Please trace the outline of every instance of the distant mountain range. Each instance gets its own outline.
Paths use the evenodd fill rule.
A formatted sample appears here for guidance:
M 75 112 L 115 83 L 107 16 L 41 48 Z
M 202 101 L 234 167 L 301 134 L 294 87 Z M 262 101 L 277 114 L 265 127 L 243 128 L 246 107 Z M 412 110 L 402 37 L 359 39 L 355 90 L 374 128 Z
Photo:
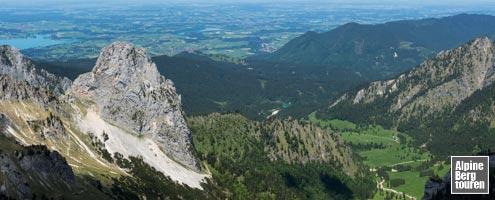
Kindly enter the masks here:
M 346 24 L 324 33 L 308 32 L 292 40 L 275 52 L 259 58 L 252 58 L 282 63 L 307 64 L 339 67 L 351 69 L 373 79 L 382 79 L 410 69 L 440 51 L 453 48 L 477 37 L 486 36 L 492 36 L 495 32 L 495 16 L 468 14 L 461 14 L 455 16 L 417 20 L 405 20 L 373 25 L 352 23 Z
M 251 118 L 260 119 L 265 118 L 278 110 L 278 115 L 283 116 L 305 117 L 314 110 L 322 108 L 345 91 L 373 80 L 386 79 L 408 70 L 434 55 L 439 51 L 449 49 L 480 36 L 495 34 L 495 16 L 463 14 L 439 19 L 433 19 L 398 21 L 375 25 L 347 24 L 325 33 L 309 32 L 291 41 L 278 51 L 265 57 L 249 58 L 245 60 L 233 59 L 223 56 L 205 54 L 198 52 L 183 53 L 173 56 L 158 56 L 151 59 L 157 64 L 158 70 L 176 83 L 178 92 L 183 96 L 184 110 L 191 115 L 205 114 L 213 112 L 233 112 L 238 111 Z M 91 70 L 97 59 L 84 59 L 60 62 L 36 63 L 40 67 L 59 76 L 64 76 L 74 79 L 80 74 Z

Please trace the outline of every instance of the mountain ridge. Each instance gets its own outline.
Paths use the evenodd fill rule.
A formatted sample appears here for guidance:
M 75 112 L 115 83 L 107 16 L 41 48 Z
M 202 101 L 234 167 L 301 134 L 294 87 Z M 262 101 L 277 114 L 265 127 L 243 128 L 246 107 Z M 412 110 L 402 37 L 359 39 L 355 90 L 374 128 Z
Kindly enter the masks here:
M 60 78 L 42 69 L 40 70 L 34 67 L 34 63 L 29 60 L 21 53 L 19 49 L 10 46 L 2 45 L 0 48 L 0 73 L 8 76 L 12 79 L 21 81 L 25 81 L 32 85 L 36 87 L 43 87 L 54 92 L 56 95 L 60 95 L 65 93 L 65 92 L 72 83 L 70 80 L 64 77 Z
M 186 124 L 181 123 L 180 97 L 175 91 L 173 84 L 158 73 L 157 69 L 143 49 L 129 44 L 116 43 L 103 49 L 101 57 L 91 72 L 80 76 L 64 94 L 56 94 L 43 87 L 38 87 L 24 80 L 14 80 L 5 75 L 1 75 L 8 87 L 1 87 L 0 92 L 14 92 L 18 85 L 29 91 L 37 91 L 42 93 L 24 93 L 18 98 L 0 98 L 0 152 L 7 149 L 8 145 L 3 145 L 3 135 L 10 140 L 9 144 L 37 145 L 51 152 L 59 152 L 66 160 L 66 169 L 71 169 L 81 187 L 72 187 L 73 190 L 62 188 L 64 192 L 53 191 L 49 187 L 33 187 L 36 191 L 32 193 L 27 192 L 20 198 L 34 198 L 41 194 L 49 198 L 54 197 L 77 199 L 77 195 L 97 199 L 232 199 L 247 197 L 255 199 L 268 197 L 281 199 L 298 197 L 302 199 L 322 198 L 371 197 L 374 186 L 372 177 L 364 166 L 360 165 L 349 146 L 339 137 L 315 126 L 298 120 L 280 120 L 261 122 L 248 119 L 240 115 L 227 115 L 213 114 L 209 116 L 193 118 Z M 114 122 L 139 119 L 125 114 L 118 115 L 110 111 L 115 108 L 144 111 L 151 110 L 152 117 L 175 115 L 170 125 L 164 116 L 163 125 L 158 125 L 166 134 L 187 139 L 190 133 L 188 125 L 195 128 L 198 146 L 197 151 L 190 151 L 188 144 L 192 147 L 192 142 L 178 148 L 186 156 L 201 156 L 205 170 L 198 172 L 175 156 L 165 153 L 170 146 L 153 137 L 163 135 L 146 132 L 146 120 L 120 125 Z M 18 189 L 10 185 L 0 186 L 0 198 L 17 197 L 9 191 Z M 50 98 L 46 103 L 36 104 L 31 96 L 45 95 Z M 59 182 L 41 178 L 41 182 L 51 185 Z M 0 182 L 5 182 L 6 176 L 0 172 Z M 15 171 L 9 170 L 5 174 L 12 175 Z M 58 170 L 45 172 L 53 175 Z M 50 158 L 42 157 L 43 163 Z M 263 188 L 258 186 L 263 181 Z M 305 181 L 294 181 L 301 178 Z M 108 114 L 102 111 L 108 109 Z
M 140 159 L 158 173 L 162 173 L 178 183 L 179 188 L 187 185 L 195 190 L 199 189 L 209 175 L 205 173 L 199 173 L 200 168 L 199 161 L 195 158 L 190 133 L 182 116 L 180 97 L 176 92 L 172 82 L 161 76 L 144 49 L 125 43 L 116 43 L 104 49 L 93 74 L 89 73 L 81 79 L 77 79 L 71 86 L 70 81 L 66 82 L 70 87 L 62 87 L 66 78 L 60 78 L 43 70 L 37 69 L 35 65 L 15 48 L 4 46 L 1 59 L 0 82 L 1 87 L 0 112 L 9 122 L 2 125 L 1 133 L 14 138 L 23 145 L 44 145 L 50 150 L 60 152 L 78 175 L 99 175 L 102 181 L 109 181 L 114 177 L 124 177 L 129 176 L 127 169 L 116 164 L 112 158 L 117 155 L 126 156 L 119 159 Z M 129 110 L 138 109 L 142 112 L 149 111 L 152 120 L 146 126 L 139 124 L 137 129 L 148 130 L 154 127 L 159 130 L 154 133 L 141 134 L 133 130 L 137 126 L 125 120 L 133 120 L 133 116 L 118 115 L 110 112 L 99 113 L 100 109 L 111 109 L 117 107 Z M 123 94 L 119 91 L 133 92 L 137 87 L 139 92 Z M 135 116 L 134 120 L 145 121 Z M 127 90 L 126 85 L 134 86 Z M 131 107 L 129 101 L 134 103 Z M 98 102 L 104 106 L 99 107 Z
M 367 87 L 359 90 L 352 95 L 348 93 L 340 97 L 338 101 L 334 102 L 329 108 L 337 106 L 339 102 L 347 99 L 352 100 L 352 104 L 364 104 L 371 103 L 378 98 L 393 98 L 393 105 L 386 111 L 393 112 L 401 110 L 402 114 L 406 108 L 412 110 L 411 106 L 427 106 L 420 102 L 412 103 L 423 95 L 433 95 L 430 99 L 439 98 L 434 95 L 450 96 L 446 101 L 439 105 L 435 101 L 431 101 L 432 105 L 427 108 L 432 112 L 438 111 L 446 106 L 456 106 L 463 100 L 478 90 L 491 84 L 495 79 L 492 68 L 495 61 L 493 43 L 486 37 L 481 37 L 473 40 L 463 45 L 452 50 L 443 51 L 439 53 L 433 58 L 424 62 L 410 71 L 400 75 L 397 78 L 384 81 L 371 82 Z M 461 88 L 461 90 L 446 94 L 441 92 L 449 89 L 444 86 Z M 401 92 L 398 94 L 393 94 L 397 92 Z
M 290 63 L 300 63 L 326 65 L 353 69 L 373 78 L 378 79 L 406 71 L 439 51 L 453 48 L 474 38 L 487 35 L 492 37 L 495 32 L 494 23 L 495 16 L 487 15 L 461 14 L 458 15 L 440 18 L 433 18 L 418 20 L 402 20 L 373 25 L 367 24 L 348 23 L 327 32 L 321 33 L 309 32 L 292 40 L 275 52 L 261 59 Z
M 489 118 L 484 117 L 477 120 L 476 116 L 491 116 L 491 109 L 481 110 L 471 105 L 491 106 L 489 95 L 495 79 L 495 44 L 486 37 L 480 37 L 454 49 L 441 52 L 431 59 L 424 62 L 406 73 L 399 75 L 394 79 L 373 82 L 368 85 L 354 90 L 345 94 L 329 105 L 328 109 L 318 114 L 324 117 L 345 119 L 361 123 L 376 123 L 391 127 L 410 134 L 415 138 L 419 146 L 426 146 L 438 155 L 444 156 L 454 153 L 453 148 L 457 148 L 457 154 L 466 154 L 471 151 L 486 150 L 492 148 L 487 145 L 492 141 L 488 136 L 492 131 Z M 442 144 L 449 135 L 456 135 L 460 137 L 471 137 L 475 139 L 458 142 L 450 141 L 452 147 L 445 147 L 446 143 Z M 478 146 L 468 151 L 469 146 Z M 470 131 L 462 127 L 471 127 Z M 474 129 L 479 131 L 473 133 Z M 473 116 L 474 112 L 479 113 Z

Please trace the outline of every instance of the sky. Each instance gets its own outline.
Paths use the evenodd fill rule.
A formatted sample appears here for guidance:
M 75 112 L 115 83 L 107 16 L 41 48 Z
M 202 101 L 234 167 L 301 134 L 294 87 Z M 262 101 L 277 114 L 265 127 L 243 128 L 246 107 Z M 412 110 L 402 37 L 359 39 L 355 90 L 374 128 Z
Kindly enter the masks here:
M 10 7 L 20 8 L 25 6 L 34 7 L 39 7 L 41 8 L 52 5 L 61 6 L 67 5 L 72 6 L 85 5 L 89 6 L 116 5 L 122 5 L 131 4 L 135 5 L 158 4 L 188 4 L 192 3 L 197 4 L 228 3 L 268 3 L 272 4 L 283 3 L 314 4 L 323 3 L 323 4 L 334 3 L 376 5 L 405 6 L 426 6 L 430 5 L 435 6 L 440 6 L 444 5 L 451 6 L 462 6 L 464 5 L 472 7 L 478 7 L 482 8 L 486 5 L 495 6 L 495 0 L 0 0 L 0 5 L 4 5 Z
M 85 3 L 89 2 L 94 3 L 105 3 L 109 2 L 116 3 L 125 3 L 129 2 L 138 3 L 138 2 L 143 3 L 188 3 L 192 2 L 197 3 L 209 3 L 213 2 L 232 3 L 236 3 L 240 2 L 244 3 L 255 2 L 281 3 L 292 2 L 304 3 L 311 2 L 334 3 L 336 2 L 349 3 L 364 3 L 369 4 L 380 3 L 378 4 L 387 3 L 407 3 L 430 4 L 439 4 L 437 3 L 449 4 L 453 3 L 460 4 L 487 3 L 493 2 L 493 0 L 217 0 L 213 1 L 209 0 L 102 0 L 37 0 L 0 0 L 0 4 L 3 3 L 20 3 L 27 4 L 60 3 Z

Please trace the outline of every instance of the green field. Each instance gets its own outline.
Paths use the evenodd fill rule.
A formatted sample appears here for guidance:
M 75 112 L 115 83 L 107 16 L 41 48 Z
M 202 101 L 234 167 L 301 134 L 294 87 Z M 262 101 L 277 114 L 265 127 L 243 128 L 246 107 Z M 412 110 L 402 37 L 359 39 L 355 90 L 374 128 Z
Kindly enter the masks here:
M 384 171 L 388 176 L 386 181 L 383 187 L 395 190 L 399 192 L 404 192 L 409 195 L 419 199 L 423 196 L 425 183 L 430 176 L 420 176 L 420 171 L 425 171 L 429 170 L 442 177 L 451 168 L 447 164 L 439 171 L 437 164 L 429 163 L 431 155 L 427 150 L 413 146 L 412 139 L 409 135 L 393 130 L 389 130 L 377 125 L 358 125 L 351 122 L 340 120 L 323 120 L 317 119 L 315 113 L 309 114 L 309 122 L 313 123 L 340 133 L 341 137 L 349 144 L 358 155 L 362 157 L 364 163 L 372 169 Z M 406 183 L 394 187 L 389 185 L 389 180 L 393 179 L 404 179 Z M 384 199 L 387 192 L 375 194 L 374 199 Z M 382 181 L 379 176 L 377 182 Z
M 402 172 L 387 172 L 391 180 L 392 179 L 398 179 L 402 178 L 402 179 L 406 180 L 406 184 L 395 187 L 392 187 L 393 189 L 404 192 L 409 195 L 414 196 L 417 198 L 421 198 L 424 192 L 425 182 L 430 178 L 427 176 L 420 177 L 420 173 L 417 171 L 404 171 Z M 450 167 L 450 165 L 445 165 L 440 171 L 437 166 L 431 166 L 428 170 L 433 170 L 435 174 L 437 174 L 442 177 L 449 171 Z
M 348 130 L 356 130 L 357 126 L 353 123 L 347 121 L 341 120 L 336 119 L 327 121 L 325 120 L 320 120 L 316 118 L 316 112 L 312 112 L 308 117 L 310 122 L 318 125 L 321 127 L 328 128 L 332 128 L 330 129 L 339 131 Z

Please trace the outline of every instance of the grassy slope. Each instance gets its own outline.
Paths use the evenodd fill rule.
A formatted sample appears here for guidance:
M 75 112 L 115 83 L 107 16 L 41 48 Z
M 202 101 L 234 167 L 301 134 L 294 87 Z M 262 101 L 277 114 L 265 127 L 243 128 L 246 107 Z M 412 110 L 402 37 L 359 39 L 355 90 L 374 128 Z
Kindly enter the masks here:
M 71 119 L 59 116 L 64 123 L 66 130 L 66 135 L 61 136 L 63 139 L 56 140 L 48 138 L 44 139 L 29 127 L 27 121 L 40 120 L 46 119 L 50 112 L 55 113 L 51 108 L 47 111 L 41 109 L 33 103 L 25 101 L 27 102 L 0 102 L 0 113 L 5 113 L 15 126 L 11 127 L 15 130 L 16 134 L 29 144 L 41 144 L 45 145 L 51 150 L 59 151 L 64 156 L 76 175 L 83 177 L 84 176 L 97 177 L 103 184 L 108 185 L 112 183 L 111 179 L 117 177 L 123 176 L 127 175 L 114 165 L 113 165 L 100 158 L 97 152 L 93 147 L 89 138 L 86 134 L 82 133 L 76 129 Z M 100 162 L 96 161 L 87 151 L 84 146 L 88 147 L 96 155 Z
M 314 112 L 309 117 L 309 122 L 334 130 L 339 131 L 345 141 L 350 144 L 359 155 L 363 157 L 365 164 L 371 168 L 389 167 L 392 169 L 397 169 L 398 165 L 409 166 L 414 169 L 405 171 L 393 172 L 390 170 L 386 172 L 389 176 L 389 179 L 397 179 L 401 178 L 406 180 L 406 184 L 391 188 L 420 199 L 424 191 L 424 186 L 429 177 L 427 176 L 420 177 L 420 172 L 416 169 L 422 163 L 427 161 L 431 155 L 427 152 L 417 147 L 412 146 L 412 138 L 406 134 L 398 132 L 394 130 L 389 130 L 385 129 L 380 126 L 371 126 L 361 127 L 348 121 L 338 120 L 332 120 L 326 121 L 317 119 Z M 431 163 L 427 170 L 432 170 L 438 175 L 443 176 L 451 168 L 447 164 L 442 170 L 438 170 L 438 168 Z M 371 144 L 372 142 L 376 144 L 383 144 L 384 148 L 362 149 L 357 149 L 357 145 Z M 376 194 L 375 199 L 383 199 L 384 195 Z M 397 142 L 393 137 L 401 138 Z M 384 186 L 388 188 L 386 184 Z
M 389 175 L 391 179 L 396 179 L 401 178 L 406 180 L 406 184 L 395 187 L 392 188 L 403 192 L 407 194 L 414 196 L 418 199 L 422 197 L 424 193 L 424 189 L 426 181 L 430 178 L 428 176 L 424 176 L 420 177 L 418 171 L 405 171 L 403 172 L 388 172 Z M 431 166 L 427 169 L 435 171 L 434 172 L 434 173 L 440 175 L 442 178 L 450 169 L 450 165 L 445 165 L 443 169 L 439 170 L 440 169 L 436 166 Z

